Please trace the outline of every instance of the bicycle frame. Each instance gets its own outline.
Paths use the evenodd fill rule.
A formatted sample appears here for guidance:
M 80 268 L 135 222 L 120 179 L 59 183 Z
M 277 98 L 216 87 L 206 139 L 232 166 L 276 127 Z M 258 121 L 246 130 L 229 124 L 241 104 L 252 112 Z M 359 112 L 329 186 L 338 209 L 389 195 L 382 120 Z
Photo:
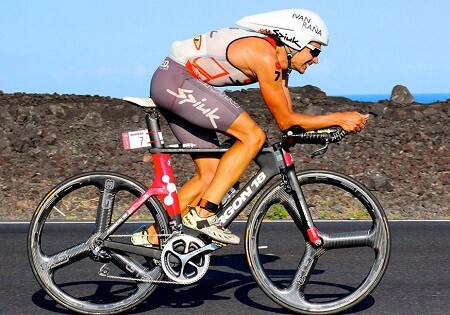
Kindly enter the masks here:
M 281 174 L 285 188 L 291 192 L 297 209 L 296 213 L 290 213 L 295 223 L 303 228 L 299 229 L 305 233 L 304 237 L 317 246 L 321 245 L 321 240 L 314 224 L 296 176 L 293 158 L 289 150 L 282 148 L 280 144 L 276 144 L 271 147 L 264 147 L 253 161 L 258 165 L 259 169 L 256 173 L 233 197 L 229 199 L 218 214 L 219 220 L 225 228 L 230 225 L 234 220 L 246 207 L 263 189 L 274 176 Z M 159 123 L 159 113 L 157 109 L 152 109 L 146 115 L 146 120 L 151 146 L 149 152 L 152 156 L 155 172 L 155 177 L 151 186 L 138 198 L 134 201 L 120 218 L 99 236 L 104 239 L 113 232 L 142 206 L 150 197 L 155 196 L 163 203 L 170 220 L 170 225 L 173 231 L 179 230 L 182 225 L 180 207 L 170 158 L 172 154 L 224 154 L 228 149 L 216 148 L 199 148 L 165 147 Z

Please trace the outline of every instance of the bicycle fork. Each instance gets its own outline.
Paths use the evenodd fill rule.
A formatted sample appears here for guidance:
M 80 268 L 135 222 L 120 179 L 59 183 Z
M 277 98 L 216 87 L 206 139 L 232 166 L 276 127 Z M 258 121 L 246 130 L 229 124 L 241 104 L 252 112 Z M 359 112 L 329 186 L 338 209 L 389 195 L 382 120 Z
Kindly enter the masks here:
M 285 164 L 285 168 L 280 170 L 283 176 L 283 180 L 290 190 L 296 206 L 298 210 L 295 215 L 300 217 L 292 218 L 296 221 L 300 221 L 302 225 L 306 226 L 306 233 L 305 238 L 307 237 L 311 243 L 316 246 L 321 246 L 322 242 L 318 230 L 314 224 L 312 217 L 308 208 L 308 206 L 297 177 L 294 165 L 294 161 L 291 152 L 282 148 L 281 150 Z

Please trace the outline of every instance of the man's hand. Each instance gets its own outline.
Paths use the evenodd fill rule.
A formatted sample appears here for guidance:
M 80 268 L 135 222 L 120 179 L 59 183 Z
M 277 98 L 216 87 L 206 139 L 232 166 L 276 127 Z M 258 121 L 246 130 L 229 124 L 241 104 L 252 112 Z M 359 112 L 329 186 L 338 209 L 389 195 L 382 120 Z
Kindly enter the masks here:
M 370 114 L 363 114 L 356 112 L 340 112 L 338 113 L 333 113 L 333 117 L 344 130 L 348 132 L 355 133 L 361 131 L 365 126 L 367 122 L 369 115 Z

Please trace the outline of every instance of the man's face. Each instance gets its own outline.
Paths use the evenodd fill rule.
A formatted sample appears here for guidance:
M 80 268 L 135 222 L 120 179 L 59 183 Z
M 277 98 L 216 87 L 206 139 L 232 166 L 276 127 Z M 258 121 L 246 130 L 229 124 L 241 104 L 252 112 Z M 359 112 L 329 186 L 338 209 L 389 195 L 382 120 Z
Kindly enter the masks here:
M 317 50 L 314 49 L 317 48 L 320 50 L 321 46 L 322 45 L 316 42 L 311 42 L 300 51 L 294 55 L 291 62 L 292 64 L 292 68 L 299 72 L 299 73 L 303 74 L 310 65 L 314 64 L 318 64 L 318 56 L 313 56 L 317 54 Z

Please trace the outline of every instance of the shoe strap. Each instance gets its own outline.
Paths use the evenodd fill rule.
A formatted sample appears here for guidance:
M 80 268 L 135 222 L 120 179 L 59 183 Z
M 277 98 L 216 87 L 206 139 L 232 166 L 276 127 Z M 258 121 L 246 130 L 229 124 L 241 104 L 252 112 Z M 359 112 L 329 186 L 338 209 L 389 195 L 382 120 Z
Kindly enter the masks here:
M 221 224 L 218 220 L 217 215 L 213 215 L 205 218 L 199 216 L 197 212 L 196 208 L 189 206 L 189 209 L 197 219 L 196 222 L 198 228 L 204 228 L 212 226 L 214 226 L 220 229 L 225 230 Z
M 219 209 L 219 205 L 209 201 L 202 198 L 201 198 L 197 205 L 198 206 L 204 209 L 205 209 L 210 212 L 215 214 L 218 213 Z

